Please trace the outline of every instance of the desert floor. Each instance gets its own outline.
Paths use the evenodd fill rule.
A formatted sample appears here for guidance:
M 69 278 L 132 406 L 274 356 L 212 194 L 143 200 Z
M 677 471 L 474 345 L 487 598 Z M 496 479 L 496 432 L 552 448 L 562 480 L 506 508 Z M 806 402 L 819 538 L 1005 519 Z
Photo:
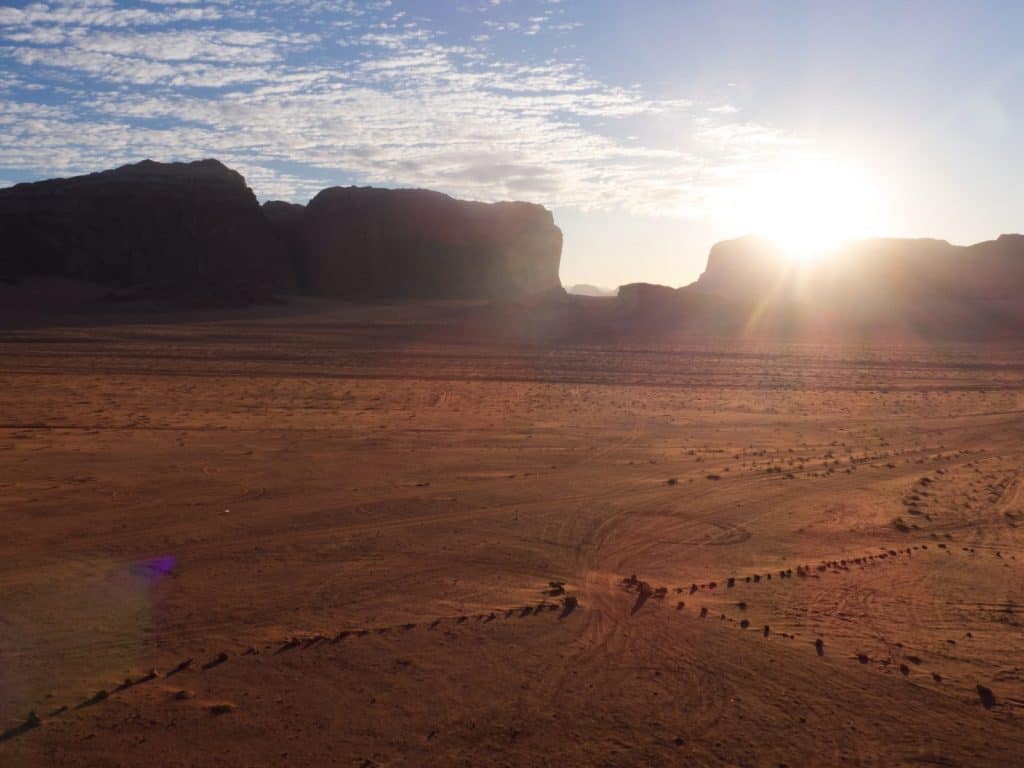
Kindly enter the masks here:
M 535 316 L 528 334 L 508 333 L 513 315 L 467 324 L 470 310 L 437 306 L 360 308 L 314 302 L 301 311 L 246 312 L 10 328 L 0 332 L 0 728 L 0 766 L 597 766 L 1020 765 L 1024 760 L 1024 349 L 971 347 L 835 347 L 755 343 L 544 343 Z

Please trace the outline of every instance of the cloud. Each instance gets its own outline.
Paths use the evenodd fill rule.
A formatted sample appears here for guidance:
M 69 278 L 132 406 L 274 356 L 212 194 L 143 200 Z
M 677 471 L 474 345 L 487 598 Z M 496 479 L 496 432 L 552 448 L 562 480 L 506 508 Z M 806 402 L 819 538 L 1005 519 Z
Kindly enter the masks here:
M 700 115 L 689 100 L 646 93 L 639 87 L 605 83 L 591 76 L 581 60 L 532 55 L 501 57 L 490 50 L 493 35 L 572 35 L 578 26 L 558 5 L 499 19 L 484 18 L 463 38 L 456 39 L 441 24 L 398 11 L 388 2 L 150 0 L 129 5 L 107 0 L 82 0 L 0 8 L 0 55 L 14 73 L 0 79 L 0 170 L 66 175 L 150 157 L 165 160 L 216 156 L 241 170 L 259 196 L 304 200 L 321 187 L 338 181 L 436 188 L 476 199 L 529 198 L 554 206 L 668 215 L 698 215 L 709 190 L 760 153 L 786 151 L 793 146 L 787 136 L 755 123 L 736 121 L 731 105 L 707 108 Z M 646 144 L 637 137 L 637 123 L 670 125 L 681 136 L 677 143 Z M 490 13 L 516 14 L 516 3 L 488 4 Z
M 63 25 L 73 25 L 85 27 L 122 27 L 164 24 L 187 21 L 209 21 L 221 18 L 222 10 L 218 4 L 205 3 L 198 7 L 178 7 L 186 4 L 166 3 L 156 4 L 167 7 L 160 10 L 153 10 L 145 8 L 121 8 L 112 0 L 59 0 L 51 4 L 36 2 L 22 8 L 0 5 L 0 26 Z

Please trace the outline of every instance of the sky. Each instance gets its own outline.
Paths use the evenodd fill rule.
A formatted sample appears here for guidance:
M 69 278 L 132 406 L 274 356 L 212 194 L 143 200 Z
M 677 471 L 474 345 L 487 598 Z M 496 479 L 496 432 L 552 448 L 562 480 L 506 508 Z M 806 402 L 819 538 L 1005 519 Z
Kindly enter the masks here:
M 100 170 L 148 158 L 165 161 L 215 157 L 243 173 L 258 198 L 305 202 L 324 186 L 348 184 L 432 188 L 472 200 L 531 200 L 551 208 L 565 235 L 562 282 L 609 286 L 642 280 L 682 286 L 698 278 L 713 242 L 754 232 L 807 249 L 853 236 L 929 236 L 965 245 L 1024 228 L 1024 2 L 762 2 L 638 0 L 281 0 L 73 0 L 4 4 L 0 1 L 0 185 Z

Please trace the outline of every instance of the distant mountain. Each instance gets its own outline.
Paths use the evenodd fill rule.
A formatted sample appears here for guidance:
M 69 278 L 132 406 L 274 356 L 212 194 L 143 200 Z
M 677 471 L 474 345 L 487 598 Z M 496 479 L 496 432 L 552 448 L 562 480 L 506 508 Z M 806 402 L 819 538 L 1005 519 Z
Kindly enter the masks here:
M 19 283 L 34 284 L 21 303 L 30 305 L 45 292 L 37 286 L 40 277 L 59 282 L 59 296 L 74 294 L 69 280 L 104 287 L 119 298 L 157 298 L 193 304 L 242 304 L 269 300 L 274 293 L 299 293 L 364 300 L 468 298 L 517 298 L 562 291 L 558 275 L 563 236 L 548 209 L 522 201 L 488 204 L 456 200 L 439 192 L 348 187 L 324 189 L 306 206 L 281 202 L 259 203 L 241 175 L 215 160 L 168 164 L 146 161 L 109 171 L 0 189 L 0 279 L 9 302 Z
M 568 294 L 593 297 L 614 297 L 617 293 L 617 289 L 610 289 L 588 284 L 575 284 L 565 289 Z
M 844 336 L 890 336 L 896 338 L 971 338 L 1012 337 L 1024 331 L 1024 235 L 1002 235 L 996 240 L 964 247 L 930 239 L 870 239 L 851 242 L 814 263 L 796 264 L 786 258 L 777 246 L 753 236 L 719 243 L 711 248 L 705 271 L 694 284 L 678 289 L 639 284 L 620 288 L 617 308 L 623 325 L 642 327 L 654 332 L 701 331 L 789 337 Z

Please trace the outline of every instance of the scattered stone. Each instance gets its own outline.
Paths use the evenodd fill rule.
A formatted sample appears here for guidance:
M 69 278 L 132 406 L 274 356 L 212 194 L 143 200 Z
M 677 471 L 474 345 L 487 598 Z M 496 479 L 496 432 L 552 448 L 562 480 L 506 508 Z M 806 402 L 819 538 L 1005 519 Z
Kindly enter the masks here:
M 104 689 L 101 689 L 83 703 L 78 706 L 80 708 L 97 704 L 109 698 L 109 692 Z
M 987 687 L 977 683 L 976 688 L 982 706 L 986 709 L 991 709 L 995 706 L 997 702 L 992 690 Z
M 223 663 L 228 660 L 228 654 L 224 652 L 220 652 L 210 661 L 203 665 L 202 670 L 209 670 Z
M 578 607 L 579 603 L 578 598 L 570 595 L 565 597 L 563 600 L 563 609 L 560 618 L 566 618 Z
M 187 669 L 191 666 L 194 659 L 190 658 L 185 660 L 180 663 L 174 668 L 167 673 L 165 677 L 170 677 Z

